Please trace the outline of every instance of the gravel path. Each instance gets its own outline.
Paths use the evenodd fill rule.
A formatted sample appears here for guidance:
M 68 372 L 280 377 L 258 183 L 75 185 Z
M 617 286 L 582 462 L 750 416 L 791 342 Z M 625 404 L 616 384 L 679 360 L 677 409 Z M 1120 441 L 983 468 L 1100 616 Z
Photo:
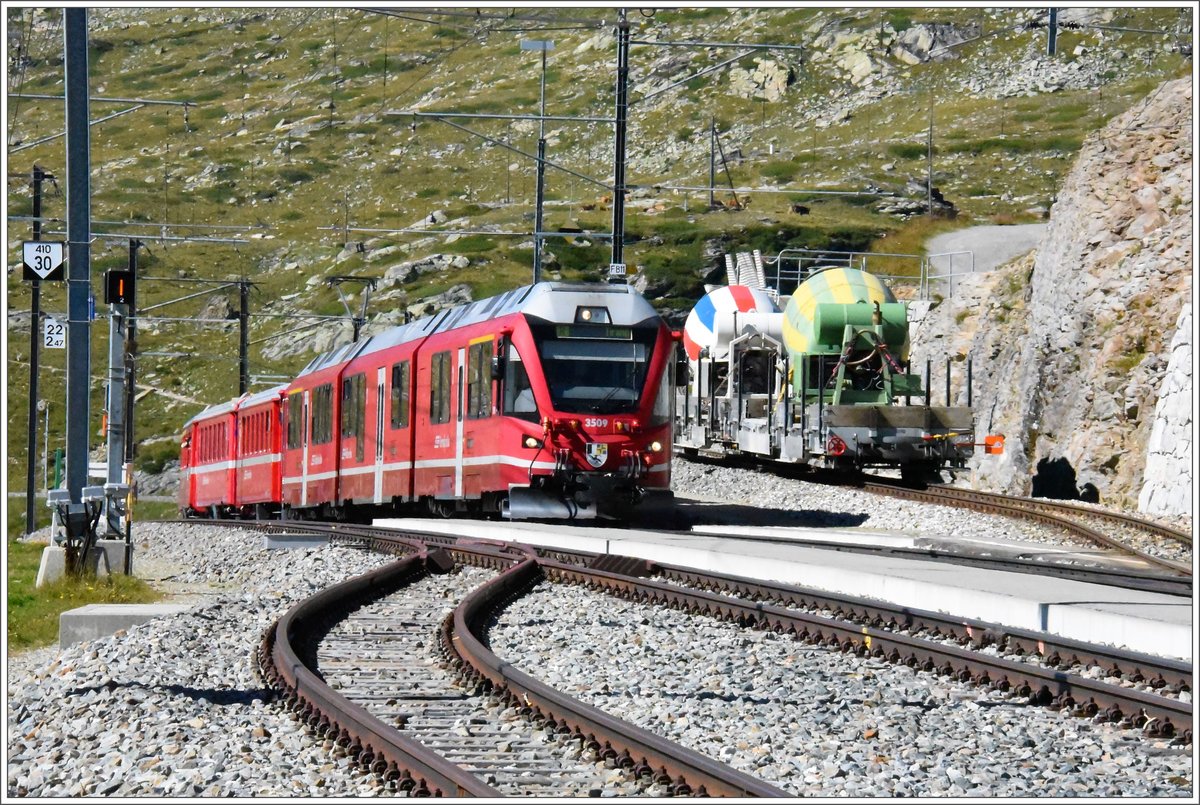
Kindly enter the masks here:
M 377 791 L 375 779 L 360 774 L 347 758 L 336 759 L 278 706 L 254 673 L 253 653 L 265 628 L 294 602 L 330 584 L 379 566 L 390 558 L 336 546 L 294 551 L 265 551 L 258 535 L 218 527 L 135 524 L 135 568 L 164 573 L 179 591 L 200 601 L 192 611 L 152 621 L 105 639 L 80 644 L 63 651 L 50 647 L 10 658 L 7 685 L 8 796 L 83 796 L 87 795 L 214 796 L 368 795 Z
M 1047 223 L 1016 225 L 987 225 L 970 227 L 935 236 L 925 243 L 928 254 L 944 254 L 949 252 L 970 251 L 974 253 L 974 272 L 989 271 L 1035 248 L 1048 227 Z M 933 258 L 934 270 L 944 271 L 950 268 L 950 258 Z M 963 272 L 969 265 L 963 256 L 955 257 L 954 270 Z
M 1192 750 L 1049 710 L 920 671 L 800 643 L 774 633 L 745 630 L 714 620 L 638 605 L 573 586 L 544 583 L 508 608 L 490 633 L 490 644 L 497 654 L 549 684 L 598 707 L 799 794 L 813 796 L 1192 796 Z

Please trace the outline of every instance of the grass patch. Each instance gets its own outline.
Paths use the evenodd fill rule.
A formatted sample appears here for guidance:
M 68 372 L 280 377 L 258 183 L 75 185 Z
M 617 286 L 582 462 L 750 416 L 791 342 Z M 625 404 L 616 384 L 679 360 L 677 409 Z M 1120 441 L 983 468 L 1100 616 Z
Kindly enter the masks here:
M 915 159 L 926 158 L 928 154 L 927 146 L 922 144 L 894 143 L 888 146 L 887 150 L 890 155 L 900 159 L 906 159 L 910 160 Z M 937 152 L 936 147 L 933 151 Z
M 57 640 L 59 616 L 62 612 L 92 603 L 146 603 L 159 600 L 162 596 L 145 582 L 135 577 L 116 575 L 103 579 L 88 578 L 82 579 L 66 578 L 35 589 L 36 576 L 44 545 L 20 543 L 10 537 L 8 542 L 7 609 L 8 651 L 33 648 L 51 644 Z
M 800 167 L 795 161 L 789 161 L 783 162 L 777 161 L 768 163 L 761 168 L 761 173 L 764 177 L 783 182 L 792 181 L 799 171 Z
M 453 253 L 477 253 L 490 251 L 496 248 L 495 239 L 489 236 L 483 235 L 468 235 L 460 238 L 452 243 L 446 245 L 445 251 Z
M 1059 151 L 1074 152 L 1079 150 L 1082 145 L 1082 140 L 1080 137 L 1071 135 L 1059 135 L 1044 139 L 1041 143 L 1041 149 L 1051 151 Z
M 987 153 L 1005 152 L 1011 154 L 1018 154 L 1027 153 L 1037 150 L 1041 147 L 1039 143 L 1029 139 L 1018 137 L 1009 138 L 993 137 L 953 144 L 946 147 L 950 153 L 964 153 L 978 156 Z

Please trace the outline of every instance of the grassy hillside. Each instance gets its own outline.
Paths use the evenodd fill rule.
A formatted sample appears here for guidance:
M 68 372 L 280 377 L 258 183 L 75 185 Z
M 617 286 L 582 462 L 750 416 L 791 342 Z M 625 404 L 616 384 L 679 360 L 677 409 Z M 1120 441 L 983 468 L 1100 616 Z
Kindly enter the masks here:
M 609 117 L 615 69 L 611 9 L 528 9 L 540 22 L 491 16 L 389 17 L 346 9 L 119 9 L 90 10 L 92 95 L 193 102 L 195 107 L 149 106 L 94 126 L 91 140 L 93 216 L 97 221 L 171 224 L 173 228 L 97 225 L 96 232 L 242 237 L 247 244 L 153 243 L 142 254 L 141 306 L 165 302 L 195 289 L 171 278 L 253 279 L 253 313 L 341 315 L 342 301 L 321 279 L 334 275 L 383 276 L 394 265 L 436 253 L 465 256 L 468 265 L 381 286 L 369 313 L 394 321 L 399 307 L 465 283 L 476 299 L 528 281 L 533 252 L 529 236 L 434 236 L 333 231 L 329 227 L 405 228 L 437 215 L 450 228 L 532 231 L 534 162 L 443 123 L 387 114 L 412 108 L 493 114 L 537 114 L 539 55 L 520 49 L 521 38 L 553 39 L 546 78 L 547 111 L 555 115 Z M 970 89 L 971 83 L 1016 81 L 1044 48 L 1045 31 L 1021 27 L 1034 11 L 930 10 L 696 10 L 631 16 L 635 40 L 771 42 L 806 46 L 806 50 L 749 53 L 731 66 L 748 74 L 770 59 L 792 77 L 778 101 L 736 96 L 727 67 L 640 102 L 640 97 L 732 56 L 730 49 L 632 48 L 628 180 L 632 185 L 625 257 L 648 281 L 647 293 L 664 312 L 683 315 L 727 251 L 755 247 L 770 255 L 786 247 L 913 250 L 930 227 L 928 220 L 879 214 L 871 196 L 825 196 L 812 191 L 840 189 L 916 195 L 909 180 L 924 181 L 926 135 L 932 103 L 935 131 L 934 183 L 961 213 L 951 225 L 1032 220 L 1048 208 L 1082 138 L 1191 62 L 1169 47 L 1180 37 L 1064 29 L 1057 61 L 1063 70 L 1093 77 L 1061 89 L 1007 97 Z M 138 440 L 168 437 L 201 406 L 236 394 L 236 326 L 146 321 L 140 341 L 139 380 L 156 389 L 139 402 Z M 19 246 L 29 224 L 9 221 L 9 487 L 23 489 L 28 345 L 28 288 L 19 280 Z M 61 12 L 8 9 L 8 33 L 22 48 L 9 66 L 9 92 L 62 94 Z M 12 150 L 62 129 L 61 102 L 13 98 L 7 122 L 10 173 L 27 173 L 35 163 L 65 179 L 63 140 Z M 612 215 L 604 189 L 568 173 L 547 172 L 546 228 L 606 232 Z M 548 159 L 603 183 L 611 180 L 611 127 L 603 123 L 548 122 Z M 751 194 L 746 209 L 707 211 L 707 193 L 654 190 L 655 185 L 704 185 L 708 182 L 709 126 L 714 119 L 731 166 L 717 181 L 791 191 Z M 885 44 L 928 22 L 978 28 L 981 38 L 954 49 L 951 58 L 908 66 Z M 593 279 L 608 262 L 607 241 L 582 235 L 548 241 L 550 277 Z M 474 119 L 455 122 L 528 153 L 537 151 L 535 122 Z M 62 441 L 63 352 L 44 356 L 40 395 L 50 400 L 51 449 Z M 1176 31 L 1186 22 L 1177 9 L 1122 9 L 1108 25 Z M 262 376 L 293 373 L 313 356 L 302 349 L 270 361 L 253 345 L 251 371 Z M 107 326 L 93 330 L 93 414 L 98 428 Z M 125 264 L 125 243 L 102 238 L 93 245 L 94 270 Z M 10 215 L 30 212 L 28 187 L 10 179 L 7 200 Z M 857 81 L 843 64 L 855 49 L 872 59 L 872 80 Z M 251 330 L 255 341 L 297 326 L 282 318 L 259 318 Z M 206 299 L 156 310 L 163 316 L 198 316 Z M 65 198 L 51 191 L 44 214 L 65 217 Z M 65 310 L 62 289 L 44 291 L 45 310 Z M 132 105 L 96 102 L 93 120 Z

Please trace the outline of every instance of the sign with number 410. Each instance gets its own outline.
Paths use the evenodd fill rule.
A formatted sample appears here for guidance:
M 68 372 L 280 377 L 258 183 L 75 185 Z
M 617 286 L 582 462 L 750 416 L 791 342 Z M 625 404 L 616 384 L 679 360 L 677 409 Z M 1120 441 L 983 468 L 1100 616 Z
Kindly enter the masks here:
M 62 266 L 63 262 L 64 246 L 63 242 L 27 241 L 23 244 L 23 260 L 25 268 L 22 279 L 29 280 L 64 280 Z

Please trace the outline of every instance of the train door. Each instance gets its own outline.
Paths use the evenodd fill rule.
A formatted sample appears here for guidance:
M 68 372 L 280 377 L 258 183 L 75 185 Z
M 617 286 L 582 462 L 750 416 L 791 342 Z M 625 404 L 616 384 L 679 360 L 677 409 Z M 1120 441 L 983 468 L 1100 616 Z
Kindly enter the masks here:
M 457 401 L 455 432 L 455 461 L 454 494 L 456 498 L 461 498 L 463 494 L 464 426 L 465 392 L 465 349 L 459 348 L 457 352 L 457 393 L 455 397 Z
M 378 504 L 383 502 L 383 468 L 384 446 L 384 422 L 386 369 L 382 365 L 377 371 L 376 416 L 374 467 L 374 489 L 373 502 Z

